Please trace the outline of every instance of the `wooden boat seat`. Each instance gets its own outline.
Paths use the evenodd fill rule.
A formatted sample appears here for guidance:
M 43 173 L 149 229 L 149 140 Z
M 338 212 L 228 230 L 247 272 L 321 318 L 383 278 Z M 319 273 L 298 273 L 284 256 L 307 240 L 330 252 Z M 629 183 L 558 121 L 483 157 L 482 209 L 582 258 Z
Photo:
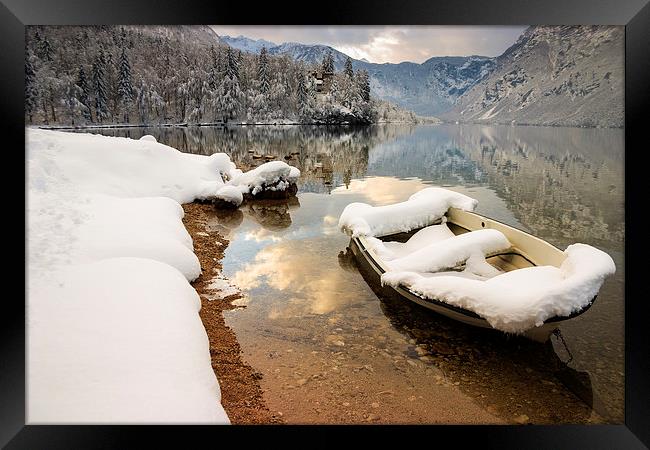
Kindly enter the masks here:
M 493 276 L 501 272 L 485 262 L 485 258 L 511 250 L 511 245 L 507 238 L 500 231 L 492 229 L 483 229 L 457 235 L 452 232 L 446 224 L 428 226 L 416 233 L 404 243 L 396 242 L 384 242 L 374 238 L 369 238 L 370 243 L 378 254 L 386 263 L 391 270 L 402 271 L 425 272 L 437 272 L 447 269 L 456 269 L 466 266 L 471 272 L 474 267 L 480 276 Z

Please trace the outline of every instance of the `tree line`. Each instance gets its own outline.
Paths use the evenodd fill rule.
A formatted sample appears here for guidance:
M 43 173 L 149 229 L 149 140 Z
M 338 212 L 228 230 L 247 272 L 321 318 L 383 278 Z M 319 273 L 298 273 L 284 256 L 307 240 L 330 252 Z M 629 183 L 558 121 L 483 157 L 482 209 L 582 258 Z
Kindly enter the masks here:
M 271 55 L 263 48 L 259 55 L 241 52 L 217 41 L 213 43 L 198 42 L 144 27 L 94 26 L 29 26 L 26 33 L 25 88 L 25 110 L 27 123 L 54 125 L 204 123 L 222 121 L 271 123 L 284 120 L 311 123 L 371 123 L 405 113 L 393 106 L 371 97 L 369 76 L 365 70 L 354 70 L 349 58 L 343 71 L 335 73 L 332 54 L 326 54 L 320 64 L 306 64 L 285 55 Z M 331 88 L 325 94 L 317 94 L 314 73 L 318 71 L 332 73 Z

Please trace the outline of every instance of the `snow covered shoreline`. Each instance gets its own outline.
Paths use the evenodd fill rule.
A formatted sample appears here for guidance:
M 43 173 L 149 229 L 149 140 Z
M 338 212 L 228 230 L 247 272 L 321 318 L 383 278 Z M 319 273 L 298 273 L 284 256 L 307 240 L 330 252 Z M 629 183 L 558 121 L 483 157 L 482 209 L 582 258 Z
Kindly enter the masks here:
M 27 201 L 28 243 L 27 347 L 28 423 L 230 423 L 220 403 L 220 388 L 211 366 L 206 333 L 198 314 L 201 299 L 189 283 L 200 275 L 201 267 L 193 249 L 193 242 L 182 222 L 183 212 L 180 203 L 215 197 L 241 203 L 242 195 L 268 182 L 282 182 L 282 176 L 299 177 L 298 170 L 281 162 L 252 174 L 236 169 L 225 153 L 206 156 L 183 154 L 148 137 L 139 140 L 33 129 L 26 129 L 28 177 Z
M 270 121 L 261 121 L 251 122 L 241 121 L 205 123 L 160 123 L 138 124 L 106 124 L 84 125 L 44 125 L 32 126 L 35 128 L 47 130 L 80 130 L 134 128 L 156 128 L 160 127 L 171 128 L 204 127 L 217 127 L 240 126 L 244 127 L 253 126 L 365 126 L 389 124 L 412 124 L 417 123 L 438 124 L 443 123 L 434 118 L 420 118 L 421 121 L 416 122 L 405 120 L 380 120 L 366 124 L 353 123 L 346 121 L 337 122 L 307 121 L 299 121 L 288 119 L 281 119 Z

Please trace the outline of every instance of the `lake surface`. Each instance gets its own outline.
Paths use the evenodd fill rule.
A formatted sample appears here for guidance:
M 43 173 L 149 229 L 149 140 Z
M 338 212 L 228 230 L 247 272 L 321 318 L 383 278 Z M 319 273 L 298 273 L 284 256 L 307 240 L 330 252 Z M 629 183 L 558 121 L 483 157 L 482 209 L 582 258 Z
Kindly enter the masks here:
M 236 211 L 216 211 L 209 224 L 231 240 L 223 262 L 223 274 L 243 292 L 242 307 L 226 314 L 227 324 L 235 330 L 247 361 L 264 376 L 261 382 L 269 406 L 294 422 L 396 422 L 405 423 L 495 421 L 511 422 L 524 416 L 534 423 L 624 422 L 624 130 L 535 127 L 461 125 L 420 126 L 380 125 L 366 128 L 330 127 L 141 128 L 92 130 L 104 134 L 138 138 L 146 133 L 182 151 L 208 155 L 218 151 L 227 152 L 238 166 L 253 167 L 265 161 L 252 155 L 272 155 L 302 169 L 298 197 L 288 200 L 249 202 Z M 349 239 L 337 230 L 338 216 L 348 203 L 358 201 L 379 205 L 402 201 L 425 186 L 443 186 L 479 199 L 478 212 L 532 233 L 563 249 L 574 241 L 591 244 L 612 255 L 618 272 L 605 282 L 592 309 L 560 326 L 567 347 L 555 336 L 545 345 L 487 330 L 479 330 L 448 320 L 420 307 L 377 295 L 357 268 L 348 250 Z M 443 403 L 445 389 L 457 390 L 486 416 L 475 413 L 440 416 L 431 412 L 454 408 Z

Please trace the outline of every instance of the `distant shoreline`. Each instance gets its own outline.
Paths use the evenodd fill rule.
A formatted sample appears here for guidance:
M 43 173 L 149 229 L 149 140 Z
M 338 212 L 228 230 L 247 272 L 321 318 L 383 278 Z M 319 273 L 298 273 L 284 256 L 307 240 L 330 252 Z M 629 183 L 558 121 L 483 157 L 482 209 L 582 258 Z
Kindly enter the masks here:
M 353 123 L 347 122 L 333 123 L 311 122 L 283 122 L 251 123 L 240 122 L 218 123 L 172 123 L 150 124 L 117 124 L 95 125 L 41 125 L 35 124 L 27 125 L 35 128 L 51 130 L 78 129 L 108 129 L 131 128 L 156 128 L 160 127 L 175 128 L 204 127 L 211 127 L 254 126 L 352 126 L 356 127 L 386 124 L 410 124 L 414 125 L 423 124 L 439 124 L 436 122 L 418 122 L 396 121 L 384 121 L 365 124 L 366 123 Z
M 490 126 L 545 127 L 590 129 L 615 129 L 624 130 L 625 126 L 600 126 L 549 124 L 519 123 L 514 124 L 508 123 L 465 122 L 446 120 L 442 120 L 438 122 L 432 121 L 415 122 L 397 121 L 388 121 L 376 122 L 368 124 L 352 123 L 345 123 L 288 122 L 248 123 L 243 122 L 217 123 L 173 123 L 151 124 L 118 124 L 96 125 L 39 125 L 35 124 L 27 125 L 38 129 L 55 130 L 113 129 L 132 128 L 176 128 L 219 127 L 227 128 L 236 126 L 240 127 L 271 126 L 331 126 L 360 127 L 389 124 L 430 125 L 477 125 Z

